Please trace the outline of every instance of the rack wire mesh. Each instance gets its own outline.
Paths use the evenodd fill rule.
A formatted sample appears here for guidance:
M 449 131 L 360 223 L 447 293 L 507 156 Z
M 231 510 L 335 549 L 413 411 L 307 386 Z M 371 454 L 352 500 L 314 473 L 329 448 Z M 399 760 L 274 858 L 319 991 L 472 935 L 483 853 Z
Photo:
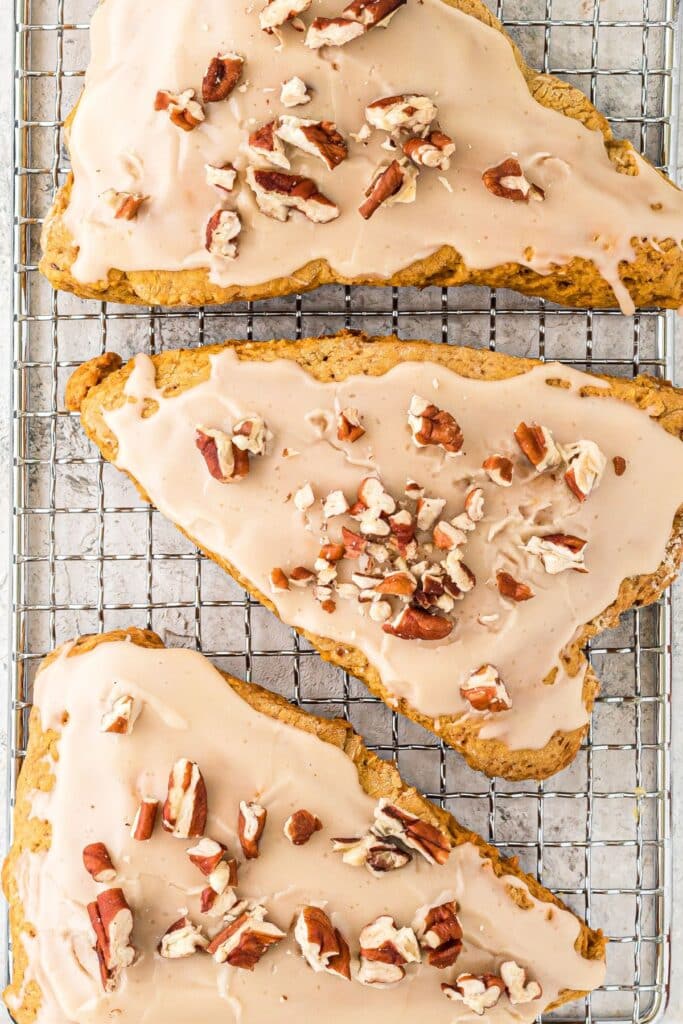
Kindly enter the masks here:
M 488 781 L 436 739 L 375 701 L 358 681 L 322 662 L 312 650 L 202 557 L 154 511 L 142 505 L 125 480 L 97 456 L 62 403 L 64 382 L 78 362 L 111 348 L 122 354 L 234 338 L 301 337 L 348 326 L 447 343 L 457 342 L 627 375 L 642 372 L 671 376 L 673 330 L 670 316 L 648 310 L 628 319 L 610 310 L 578 313 L 506 293 L 472 289 L 322 289 L 309 295 L 219 309 L 160 311 L 89 302 L 53 292 L 36 271 L 39 231 L 55 190 L 68 172 L 63 123 L 82 86 L 92 0 L 16 0 L 15 187 L 13 609 L 11 743 L 11 793 L 24 756 L 33 676 L 43 654 L 73 635 L 133 624 L 156 629 L 168 643 L 195 646 L 233 673 L 260 681 L 314 712 L 349 718 L 381 755 L 395 758 L 405 776 L 529 869 L 610 939 L 607 984 L 591 996 L 550 1016 L 562 1020 L 653 1022 L 665 1010 L 670 958 L 670 598 L 624 616 L 620 627 L 597 638 L 589 652 L 603 684 L 587 740 L 573 765 L 545 783 Z M 655 163 L 670 171 L 674 151 L 678 18 L 677 0 L 499 0 L 493 6 L 533 64 L 577 84 L 608 114 L 617 133 L 628 138 Z

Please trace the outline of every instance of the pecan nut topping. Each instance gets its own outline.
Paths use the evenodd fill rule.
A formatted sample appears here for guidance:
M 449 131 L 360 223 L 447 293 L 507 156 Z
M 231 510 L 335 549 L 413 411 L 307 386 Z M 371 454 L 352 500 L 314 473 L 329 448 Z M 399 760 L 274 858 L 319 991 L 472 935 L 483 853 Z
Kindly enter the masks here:
M 512 702 L 498 671 L 493 665 L 485 664 L 475 671 L 469 677 L 460 687 L 460 694 L 471 706 L 475 711 L 496 713 L 508 710 L 512 707 Z
M 462 950 L 463 931 L 457 916 L 457 905 L 453 902 L 446 902 L 439 905 L 426 906 L 419 909 L 413 922 L 413 927 L 422 948 L 427 951 L 427 957 L 430 965 L 439 969 L 443 969 L 453 966 Z
M 201 772 L 196 762 L 181 757 L 174 763 L 169 776 L 167 797 L 162 809 L 162 827 L 177 838 L 201 837 L 205 829 L 208 811 L 206 786 Z
M 300 118 L 292 115 L 282 115 L 275 130 L 278 137 L 285 142 L 301 150 L 322 160 L 329 170 L 333 170 L 348 157 L 348 145 L 333 122 L 325 120 L 321 121 Z
M 456 1001 L 461 1001 L 470 1009 L 480 1016 L 495 1005 L 505 991 L 506 986 L 502 979 L 496 975 L 488 974 L 477 976 L 466 973 L 458 975 L 453 984 L 442 983 L 441 988 L 447 998 Z
M 459 425 L 451 414 L 417 395 L 412 395 L 408 413 L 408 420 L 414 444 L 418 447 L 423 447 L 429 445 L 437 445 L 447 452 L 454 454 L 461 450 L 463 443 L 463 435 Z
M 314 971 L 330 973 L 351 981 L 350 949 L 340 930 L 335 928 L 327 915 L 317 906 L 304 906 L 297 917 L 294 930 L 295 938 L 307 963 Z
M 305 809 L 299 809 L 289 816 L 285 823 L 283 831 L 285 835 L 293 845 L 298 846 L 306 844 L 312 837 L 314 833 L 322 829 L 322 823 L 318 817 Z
M 247 172 L 247 180 L 254 193 L 259 210 L 266 215 L 282 222 L 287 220 L 291 209 L 298 210 L 314 223 L 326 223 L 337 218 L 340 213 L 339 208 L 329 199 L 318 191 L 314 181 L 307 177 L 280 172 L 256 169 L 250 167 Z
M 211 61 L 202 82 L 202 98 L 205 103 L 219 102 L 227 99 L 241 78 L 244 64 L 244 59 L 241 55 L 234 53 L 216 55 Z
M 506 159 L 499 164 L 484 171 L 482 180 L 487 189 L 495 196 L 515 201 L 527 202 L 531 201 L 543 201 L 545 197 L 544 190 L 530 183 L 523 173 L 520 163 L 516 158 L 511 157 Z
M 496 575 L 497 586 L 501 595 L 516 602 L 521 602 L 529 600 L 535 596 L 531 588 L 527 585 L 517 580 L 510 574 L 500 570 Z
M 202 104 L 194 99 L 195 93 L 191 89 L 177 94 L 164 90 L 159 90 L 156 94 L 154 107 L 155 111 L 167 111 L 170 119 L 173 124 L 185 131 L 192 131 L 204 121 L 205 117 Z

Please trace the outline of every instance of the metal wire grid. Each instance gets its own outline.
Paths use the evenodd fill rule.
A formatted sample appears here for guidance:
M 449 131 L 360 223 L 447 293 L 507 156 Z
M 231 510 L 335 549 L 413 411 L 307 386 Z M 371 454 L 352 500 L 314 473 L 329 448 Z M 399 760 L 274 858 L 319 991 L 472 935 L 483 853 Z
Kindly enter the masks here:
M 654 1021 L 665 1009 L 670 957 L 670 599 L 625 616 L 619 628 L 599 638 L 589 653 L 604 684 L 587 741 L 573 766 L 544 784 L 491 782 L 471 771 L 439 741 L 374 700 L 356 680 L 328 665 L 186 543 L 157 513 L 142 505 L 124 480 L 95 454 L 63 405 L 63 383 L 78 362 L 111 348 L 124 355 L 228 338 L 300 337 L 346 326 L 535 355 L 620 374 L 671 375 L 673 327 L 669 317 L 650 310 L 628 319 L 606 311 L 578 313 L 512 295 L 471 289 L 375 290 L 324 288 L 310 295 L 219 310 L 149 311 L 83 301 L 52 292 L 36 271 L 38 235 L 53 194 L 68 169 L 62 122 L 81 88 L 91 0 L 16 0 L 14 425 L 13 644 L 12 650 L 11 793 L 24 755 L 33 676 L 43 654 L 73 635 L 133 624 L 155 628 L 168 643 L 196 646 L 234 674 L 258 680 L 315 712 L 346 716 L 382 755 L 396 758 L 404 775 L 531 870 L 594 926 L 601 925 L 610 937 L 607 984 L 597 993 L 550 1016 L 560 1021 Z M 497 10 L 534 64 L 577 83 L 603 109 L 619 111 L 611 121 L 658 165 L 667 168 L 674 150 L 678 12 L 676 0 L 498 0 Z

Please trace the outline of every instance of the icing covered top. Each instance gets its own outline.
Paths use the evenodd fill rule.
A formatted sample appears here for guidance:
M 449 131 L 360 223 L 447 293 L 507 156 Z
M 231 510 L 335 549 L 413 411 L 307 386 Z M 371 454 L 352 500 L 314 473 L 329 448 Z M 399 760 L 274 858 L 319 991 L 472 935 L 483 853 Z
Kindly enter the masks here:
M 513 1005 L 505 993 L 485 1016 L 495 1024 L 515 1020 L 530 1021 L 563 990 L 588 990 L 603 982 L 604 962 L 584 959 L 575 948 L 580 926 L 574 915 L 532 897 L 523 881 L 511 876 L 496 877 L 488 860 L 469 842 L 452 849 L 445 864 L 430 864 L 416 853 L 409 865 L 379 876 L 344 862 L 330 842 L 331 837 L 360 835 L 372 821 L 375 803 L 361 788 L 352 762 L 336 747 L 252 709 L 227 684 L 204 657 L 188 650 L 146 649 L 118 640 L 70 658 L 66 650 L 38 676 L 35 696 L 42 728 L 59 732 L 53 788 L 32 794 L 32 815 L 50 822 L 51 840 L 48 852 L 22 854 L 17 865 L 19 893 L 36 936 L 21 935 L 28 952 L 26 982 L 37 981 L 42 993 L 38 1017 L 40 1024 L 150 1021 L 154 1024 L 188 1021 L 297 1024 L 317 1013 L 338 1024 L 370 1014 L 377 1024 L 408 1022 L 417 1014 L 444 1024 L 475 1017 L 461 1002 L 445 999 L 440 987 L 462 973 L 496 973 L 502 961 L 513 960 L 543 989 L 536 1001 Z M 220 917 L 199 913 L 200 893 L 208 881 L 186 854 L 199 840 L 177 838 L 156 825 L 148 842 L 132 839 L 131 828 L 141 797 L 165 798 L 169 771 L 178 757 L 196 761 L 205 781 L 208 806 L 204 834 L 226 845 L 227 855 L 239 859 L 237 896 L 264 905 L 269 920 L 287 935 L 269 949 L 252 972 L 216 962 L 203 950 L 178 960 L 163 958 L 156 948 L 167 927 L 185 915 L 209 937 L 222 928 Z M 347 940 L 355 961 L 361 929 L 380 914 L 392 915 L 398 927 L 409 927 L 419 906 L 456 900 L 464 944 L 455 966 L 439 970 L 425 962 L 407 965 L 404 981 L 385 989 L 313 971 L 304 961 L 290 925 L 302 905 L 319 905 Z M 113 992 L 103 992 L 86 906 L 111 887 L 120 887 L 132 912 L 136 963 L 123 968 Z M 256 860 L 243 858 L 237 832 L 240 801 L 256 800 L 268 813 Z M 102 733 L 102 720 L 114 698 L 126 695 L 135 701 L 136 717 L 130 734 Z M 304 845 L 292 845 L 282 830 L 291 813 L 302 807 L 317 815 L 323 827 Z M 82 849 L 104 842 L 116 875 L 98 885 L 83 868 Z
M 580 397 L 579 390 L 597 379 L 553 363 L 511 378 L 494 381 L 468 379 L 432 362 L 403 362 L 381 376 L 354 376 L 333 384 L 317 381 L 293 361 L 245 361 L 228 348 L 211 357 L 210 377 L 192 388 L 166 398 L 156 389 L 154 362 L 139 355 L 125 388 L 128 401 L 104 416 L 119 445 L 115 461 L 141 484 L 155 505 L 208 551 L 224 559 L 273 602 L 284 622 L 359 649 L 377 670 L 387 690 L 430 718 L 466 714 L 482 722 L 481 737 L 497 737 L 513 749 L 543 747 L 557 729 L 572 730 L 588 721 L 582 695 L 584 669 L 570 677 L 558 656 L 580 629 L 614 601 L 623 578 L 655 571 L 665 555 L 674 517 L 682 498 L 683 452 L 679 441 L 630 405 L 609 397 Z M 549 469 L 534 468 L 513 435 L 520 423 L 544 427 L 561 451 Z M 442 427 L 452 433 L 454 453 L 437 444 L 421 444 L 420 400 L 441 409 Z M 220 478 L 234 430 L 249 472 L 240 482 L 224 483 Z M 495 669 L 503 685 L 496 710 L 467 691 L 474 684 L 495 682 L 492 676 L 470 678 L 486 665 Z M 356 412 L 365 433 L 354 441 L 338 439 L 340 414 Z M 423 608 L 417 638 L 408 639 L 400 614 L 408 601 Z M 405 600 L 372 576 L 386 578 L 390 569 L 412 577 Z M 448 570 L 447 594 L 428 601 L 434 560 Z M 365 478 L 373 478 L 365 504 L 382 508 L 353 507 Z M 418 510 L 426 499 L 442 501 L 429 523 Z M 564 479 L 569 467 L 587 496 L 582 502 Z M 323 544 L 347 544 L 340 562 L 338 550 L 318 563 Z M 238 433 L 245 418 L 252 425 L 262 420 L 259 437 Z M 422 503 L 405 496 L 407 480 L 421 487 Z M 401 549 L 401 522 L 415 533 L 415 541 Z M 489 462 L 510 462 L 511 484 Z M 548 542 L 561 534 L 577 552 Z M 157 403 L 152 415 L 140 415 L 149 399 Z M 366 545 L 359 558 L 348 557 L 357 544 Z M 316 577 L 307 584 L 302 568 Z
M 316 257 L 327 261 L 344 278 L 386 276 L 451 244 L 475 270 L 513 261 L 544 274 L 574 257 L 592 259 L 626 311 L 633 307 L 626 288 L 618 278 L 619 261 L 633 259 L 631 238 L 683 240 L 683 198 L 640 158 L 634 157 L 637 175 L 619 174 L 607 155 L 601 133 L 538 103 L 531 96 L 508 41 L 498 32 L 440 0 L 410 0 L 387 21 L 343 45 L 316 47 L 311 33 L 300 30 L 316 18 L 340 15 L 340 0 L 297 0 L 290 8 L 304 8 L 303 19 L 266 32 L 260 27 L 260 1 L 225 4 L 221 0 L 179 0 L 171 8 L 161 0 L 106 0 L 94 12 L 91 34 L 92 56 L 68 144 L 75 178 L 65 220 L 79 250 L 72 271 L 81 282 L 101 279 L 112 266 L 125 271 L 208 268 L 216 285 L 255 285 L 288 276 Z M 257 206 L 253 168 L 307 176 L 333 206 L 314 202 L 308 209 L 314 222 L 295 199 L 288 215 L 265 199 Z M 393 95 L 428 98 L 391 149 L 393 114 L 369 113 L 373 132 L 361 131 L 369 105 Z M 379 168 L 397 160 L 406 176 L 391 205 L 382 204 L 367 220 L 358 211 Z M 202 102 L 202 84 L 213 59 L 219 54 L 230 62 L 227 98 L 188 108 L 195 126 L 189 131 L 177 124 L 178 116 L 187 129 L 187 105 Z M 436 152 L 438 166 L 417 165 L 402 145 L 437 128 L 456 145 Z M 271 162 L 248 145 L 249 136 L 275 119 L 282 134 Z M 331 122 L 323 141 L 334 144 L 321 155 L 296 121 Z M 222 210 L 238 216 L 219 217 L 207 252 L 207 223 Z M 238 172 L 234 183 L 214 172 L 228 163 Z M 418 172 L 415 198 L 411 178 Z M 282 0 L 269 8 L 282 11 Z

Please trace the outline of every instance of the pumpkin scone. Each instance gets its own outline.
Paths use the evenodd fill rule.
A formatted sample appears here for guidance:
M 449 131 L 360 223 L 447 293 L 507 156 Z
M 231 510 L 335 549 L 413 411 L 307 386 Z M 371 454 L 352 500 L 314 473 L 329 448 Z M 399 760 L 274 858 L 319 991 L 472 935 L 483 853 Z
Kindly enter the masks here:
M 265 605 L 309 640 L 324 658 L 350 671 L 393 708 L 431 730 L 463 754 L 475 769 L 512 779 L 545 778 L 568 764 L 580 747 L 599 682 L 582 651 L 588 638 L 617 621 L 621 611 L 655 600 L 674 577 L 682 557 L 683 393 L 658 380 L 597 377 L 562 366 L 469 349 L 348 334 L 318 339 L 229 344 L 138 357 L 123 368 L 114 353 L 90 361 L 73 373 L 66 400 L 104 456 L 129 475 L 142 495 Z
M 184 649 L 166 649 L 154 633 L 131 629 L 78 639 L 47 656 L 37 675 L 27 757 L 20 777 L 15 812 L 15 838 L 2 875 L 11 910 L 14 973 L 4 999 L 18 1024 L 104 1022 L 298 1024 L 320 1014 L 331 1024 L 370 1018 L 378 1024 L 409 1024 L 417 1014 L 437 1024 L 483 1017 L 493 1024 L 527 1022 L 603 983 L 605 941 L 535 880 L 402 781 L 396 768 L 368 751 L 346 721 L 316 718 L 256 685 L 220 674 L 203 655 Z
M 573 306 L 683 306 L 683 195 L 626 141 L 615 140 L 605 117 L 573 86 L 531 67 L 481 0 L 308 0 L 229 4 L 217 0 L 148 1 L 103 0 L 92 17 L 90 62 L 81 99 L 66 123 L 72 173 L 58 194 L 43 231 L 41 269 L 55 287 L 95 299 L 159 305 L 197 305 L 274 297 L 331 283 L 416 286 L 477 284 L 505 287 Z

